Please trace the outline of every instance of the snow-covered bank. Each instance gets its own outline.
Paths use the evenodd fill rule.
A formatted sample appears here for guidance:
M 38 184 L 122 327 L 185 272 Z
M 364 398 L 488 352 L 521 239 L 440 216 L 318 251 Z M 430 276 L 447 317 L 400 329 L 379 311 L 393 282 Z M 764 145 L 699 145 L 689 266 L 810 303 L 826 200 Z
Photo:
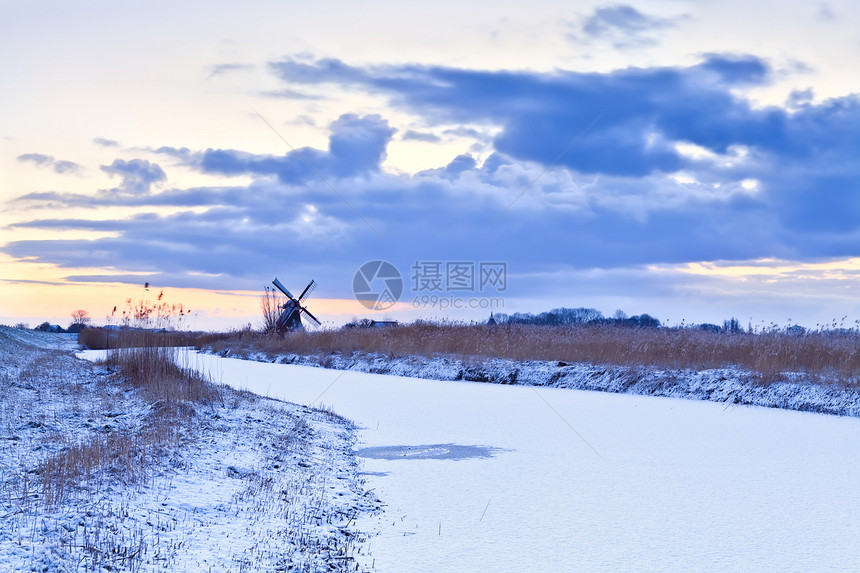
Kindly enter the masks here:
M 114 372 L 69 354 L 72 339 L 0 327 L 0 571 L 239 571 L 244 570 L 353 571 L 364 548 L 354 521 L 362 514 L 377 511 L 380 502 L 364 489 L 355 453 L 355 427 L 351 422 L 330 413 L 222 387 L 219 401 L 211 404 L 181 403 L 181 424 L 170 418 L 166 428 L 153 422 L 170 404 L 148 401 Z M 177 434 L 174 440 L 149 439 L 163 430 Z M 77 474 L 72 462 L 86 470 Z
M 762 383 L 754 373 L 732 368 L 704 370 L 669 370 L 652 368 L 539 361 L 517 361 L 506 359 L 476 357 L 466 360 L 444 356 L 430 358 L 419 356 L 397 357 L 361 352 L 305 355 L 285 354 L 273 356 L 261 353 L 226 350 L 219 355 L 269 362 L 447 381 L 465 381 L 536 386 L 715 401 L 730 404 L 759 406 L 846 416 L 860 417 L 860 387 L 849 388 L 796 375 L 787 381 Z

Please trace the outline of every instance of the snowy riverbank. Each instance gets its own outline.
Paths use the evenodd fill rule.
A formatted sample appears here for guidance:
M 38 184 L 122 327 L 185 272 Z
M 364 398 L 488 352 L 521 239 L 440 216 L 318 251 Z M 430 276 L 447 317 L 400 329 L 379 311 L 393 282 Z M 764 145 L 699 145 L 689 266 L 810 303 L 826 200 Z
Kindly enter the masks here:
M 115 372 L 72 356 L 73 338 L 0 327 L 0 484 L 0 560 L 4 571 L 230 571 L 249 570 L 354 571 L 364 537 L 355 527 L 355 518 L 380 509 L 376 497 L 365 491 L 354 449 L 356 427 L 350 422 L 331 413 L 222 387 L 219 401 L 213 404 L 150 402 Z M 167 409 L 174 408 L 182 418 L 164 418 Z
M 430 358 L 418 356 L 396 357 L 362 352 L 305 355 L 289 354 L 271 355 L 252 351 L 226 350 L 218 354 L 260 361 L 447 381 L 467 381 L 574 389 L 724 402 L 728 405 L 750 405 L 855 417 L 860 417 L 860 388 L 849 388 L 812 379 L 800 374 L 786 376 L 787 381 L 761 382 L 754 373 L 732 368 L 702 370 L 669 370 L 652 368 L 539 361 L 520 361 L 479 357 L 464 359 L 442 356 Z

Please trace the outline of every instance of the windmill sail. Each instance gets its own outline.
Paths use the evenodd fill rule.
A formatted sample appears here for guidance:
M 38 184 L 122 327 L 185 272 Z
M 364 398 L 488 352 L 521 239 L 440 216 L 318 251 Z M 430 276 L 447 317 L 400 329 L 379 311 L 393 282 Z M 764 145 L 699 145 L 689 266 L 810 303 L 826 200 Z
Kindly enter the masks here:
M 302 308 L 302 311 L 312 320 L 319 326 L 321 326 L 321 322 L 312 314 L 305 308 Z
M 299 296 L 297 300 L 301 302 L 306 296 L 310 296 L 311 293 L 316 289 L 316 285 L 315 281 L 311 280 L 310 282 L 301 294 Z
M 277 277 L 273 280 L 273 284 L 284 294 L 291 300 L 295 300 L 295 298 L 280 282 L 277 278 Z

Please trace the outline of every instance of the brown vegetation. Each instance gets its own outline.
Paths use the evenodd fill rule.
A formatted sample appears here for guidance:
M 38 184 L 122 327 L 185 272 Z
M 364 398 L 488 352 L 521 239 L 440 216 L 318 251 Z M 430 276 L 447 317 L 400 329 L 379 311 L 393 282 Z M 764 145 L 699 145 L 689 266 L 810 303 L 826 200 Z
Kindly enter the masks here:
M 365 352 L 398 356 L 419 355 L 423 356 L 444 355 L 463 357 L 493 357 L 520 360 L 540 360 L 699 370 L 734 366 L 760 374 L 764 380 L 776 380 L 785 372 L 795 372 L 816 375 L 827 381 L 853 385 L 860 383 L 860 334 L 855 331 L 825 331 L 791 334 L 783 332 L 743 333 L 712 332 L 689 328 L 633 328 L 602 324 L 561 327 L 529 325 L 458 325 L 416 323 L 387 329 L 357 328 L 311 332 L 292 332 L 283 337 L 268 336 L 248 331 L 219 335 L 203 335 L 198 339 L 197 348 L 208 346 L 217 352 L 230 348 L 236 351 L 248 352 L 312 354 Z
M 165 347 L 150 346 L 138 348 L 119 348 L 109 351 L 106 360 L 106 365 L 118 368 L 131 386 L 142 390 L 148 401 L 152 402 L 165 401 L 169 403 L 184 402 L 207 404 L 221 400 L 221 389 L 203 378 L 193 369 L 180 367 L 176 364 L 174 349 Z
M 121 329 L 93 328 L 87 326 L 78 334 L 78 343 L 92 350 L 98 350 L 122 348 L 151 347 L 168 347 L 193 346 L 201 333 L 185 331 L 173 331 L 129 328 Z

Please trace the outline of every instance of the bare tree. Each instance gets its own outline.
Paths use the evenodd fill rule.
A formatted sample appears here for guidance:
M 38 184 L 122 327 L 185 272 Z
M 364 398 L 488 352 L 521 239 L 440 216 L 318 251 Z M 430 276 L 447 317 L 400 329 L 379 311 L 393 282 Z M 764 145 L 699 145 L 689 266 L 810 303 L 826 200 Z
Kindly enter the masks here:
M 266 286 L 264 294 L 261 297 L 260 305 L 263 316 L 263 331 L 266 333 L 274 333 L 276 330 L 277 321 L 279 317 L 281 309 L 279 297 L 276 291 Z
M 73 320 L 72 324 L 80 325 L 83 326 L 90 322 L 91 319 L 87 310 L 75 310 L 70 314 Z

